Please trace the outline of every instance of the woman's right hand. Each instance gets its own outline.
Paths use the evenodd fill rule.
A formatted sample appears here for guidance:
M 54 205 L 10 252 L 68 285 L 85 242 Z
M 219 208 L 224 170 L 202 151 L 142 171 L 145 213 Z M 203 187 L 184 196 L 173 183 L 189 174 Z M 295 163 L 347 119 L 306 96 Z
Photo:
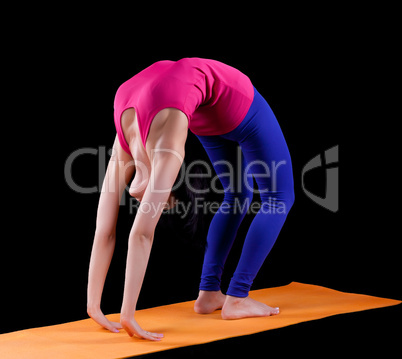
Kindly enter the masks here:
M 123 327 L 121 323 L 109 321 L 105 316 L 100 309 L 89 309 L 88 307 L 87 311 L 88 315 L 96 322 L 104 328 L 109 330 L 114 333 L 119 333 L 119 329 L 123 329 Z
M 120 319 L 123 327 L 126 331 L 130 337 L 136 336 L 140 338 L 149 340 L 154 341 L 160 341 L 164 336 L 163 334 L 150 332 L 143 330 L 140 326 L 136 321 L 133 316 L 129 317 L 128 317 L 121 315 L 121 319 Z

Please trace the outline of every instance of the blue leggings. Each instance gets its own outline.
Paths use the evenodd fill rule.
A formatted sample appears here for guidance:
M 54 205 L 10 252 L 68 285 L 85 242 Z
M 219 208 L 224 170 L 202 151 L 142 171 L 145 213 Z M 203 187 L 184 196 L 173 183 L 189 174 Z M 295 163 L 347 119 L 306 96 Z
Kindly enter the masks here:
M 276 240 L 294 201 L 293 177 L 291 160 L 287 144 L 274 114 L 264 98 L 254 88 L 254 98 L 250 108 L 242 122 L 232 131 L 223 135 L 211 136 L 197 136 L 207 153 L 224 188 L 224 199 L 211 221 L 208 233 L 200 286 L 200 290 L 211 291 L 219 290 L 224 265 L 241 223 L 248 210 L 252 213 L 257 213 L 253 219 L 245 239 L 240 259 L 226 294 L 238 297 L 246 297 L 257 274 Z M 253 175 L 256 181 L 261 201 L 261 207 L 251 212 L 256 203 L 252 204 L 253 192 Z

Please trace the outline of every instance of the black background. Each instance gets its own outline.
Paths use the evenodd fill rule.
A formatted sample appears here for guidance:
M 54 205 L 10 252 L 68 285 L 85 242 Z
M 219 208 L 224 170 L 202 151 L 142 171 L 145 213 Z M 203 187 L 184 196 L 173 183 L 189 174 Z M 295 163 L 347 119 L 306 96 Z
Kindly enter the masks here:
M 155 32 L 151 32 L 152 22 L 145 26 L 131 23 L 128 15 L 121 21 L 127 26 L 108 26 L 106 19 L 90 22 L 79 16 L 36 23 L 12 43 L 14 54 L 5 72 L 12 80 L 8 87 L 5 110 L 10 127 L 5 127 L 3 151 L 3 168 L 5 219 L 1 244 L 1 268 L 2 280 L 0 333 L 86 318 L 86 292 L 88 268 L 94 232 L 99 193 L 81 194 L 71 190 L 64 177 L 64 166 L 69 155 L 80 148 L 111 149 L 115 135 L 113 120 L 113 97 L 120 84 L 155 61 L 188 57 L 212 58 L 234 66 L 249 76 L 255 86 L 272 107 L 286 137 L 293 161 L 296 200 L 278 240 L 254 283 L 253 289 L 282 285 L 295 281 L 320 285 L 344 291 L 401 299 L 400 233 L 398 229 L 398 171 L 394 157 L 398 148 L 393 127 L 396 115 L 391 108 L 396 98 L 388 88 L 393 81 L 391 66 L 392 51 L 387 30 L 380 35 L 356 14 L 350 18 L 323 18 L 295 23 L 285 16 L 274 27 L 268 24 L 273 15 L 263 16 L 250 25 L 241 24 L 239 8 L 238 16 L 225 25 L 214 19 L 205 19 L 201 31 L 196 33 L 197 23 L 169 19 Z M 279 348 L 287 353 L 316 353 L 311 348 L 322 346 L 339 353 L 378 350 L 382 352 L 397 348 L 396 333 L 400 333 L 400 306 L 334 317 L 258 334 L 154 355 L 170 357 L 195 357 L 223 352 L 233 354 L 252 348 L 258 353 Z M 156 231 L 154 245 L 137 309 L 196 299 L 203 252 L 183 237 L 180 230 L 170 225 L 165 214 Z M 333 213 L 312 202 L 301 189 L 301 171 L 310 159 L 335 145 L 339 145 L 339 212 Z M 128 234 L 134 217 L 127 206 L 122 206 L 119 217 L 116 249 L 104 290 L 102 308 L 105 314 L 119 312 L 122 299 Z M 80 186 L 98 186 L 99 156 L 87 154 L 77 158 L 72 167 L 73 178 Z M 227 263 L 223 286 L 227 284 L 236 265 L 243 239 L 253 216 L 247 216 L 239 231 L 236 243 Z M 305 176 L 307 188 L 318 195 L 324 196 L 325 169 L 315 169 Z M 190 132 L 186 157 L 207 159 L 202 147 Z

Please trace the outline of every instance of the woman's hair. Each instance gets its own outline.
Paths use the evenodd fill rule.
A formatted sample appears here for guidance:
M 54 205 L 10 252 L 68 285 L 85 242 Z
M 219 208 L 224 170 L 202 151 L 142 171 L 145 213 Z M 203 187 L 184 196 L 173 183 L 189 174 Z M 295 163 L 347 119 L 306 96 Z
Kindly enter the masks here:
M 186 164 L 184 161 L 172 188 L 172 194 L 177 202 L 176 206 L 172 210 L 173 213 L 168 215 L 170 224 L 173 225 L 174 220 L 180 220 L 181 222 L 180 226 L 184 237 L 191 239 L 193 239 L 196 244 L 203 246 L 205 245 L 205 230 L 206 214 L 203 209 L 204 205 L 203 201 L 205 200 L 206 196 L 205 191 L 209 186 L 209 182 L 203 175 L 202 167 L 196 164 L 191 166 L 190 170 L 186 170 Z M 179 218 L 172 219 L 177 216 L 174 215 L 177 214 Z

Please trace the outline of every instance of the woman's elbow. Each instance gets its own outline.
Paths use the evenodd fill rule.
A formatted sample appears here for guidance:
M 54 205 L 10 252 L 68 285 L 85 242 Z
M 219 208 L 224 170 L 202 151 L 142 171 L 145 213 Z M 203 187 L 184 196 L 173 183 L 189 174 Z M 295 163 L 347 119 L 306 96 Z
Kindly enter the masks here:
M 97 227 L 95 233 L 95 239 L 99 240 L 103 242 L 114 242 L 116 239 L 116 232 L 111 230 L 107 230 L 107 229 L 101 227 Z

